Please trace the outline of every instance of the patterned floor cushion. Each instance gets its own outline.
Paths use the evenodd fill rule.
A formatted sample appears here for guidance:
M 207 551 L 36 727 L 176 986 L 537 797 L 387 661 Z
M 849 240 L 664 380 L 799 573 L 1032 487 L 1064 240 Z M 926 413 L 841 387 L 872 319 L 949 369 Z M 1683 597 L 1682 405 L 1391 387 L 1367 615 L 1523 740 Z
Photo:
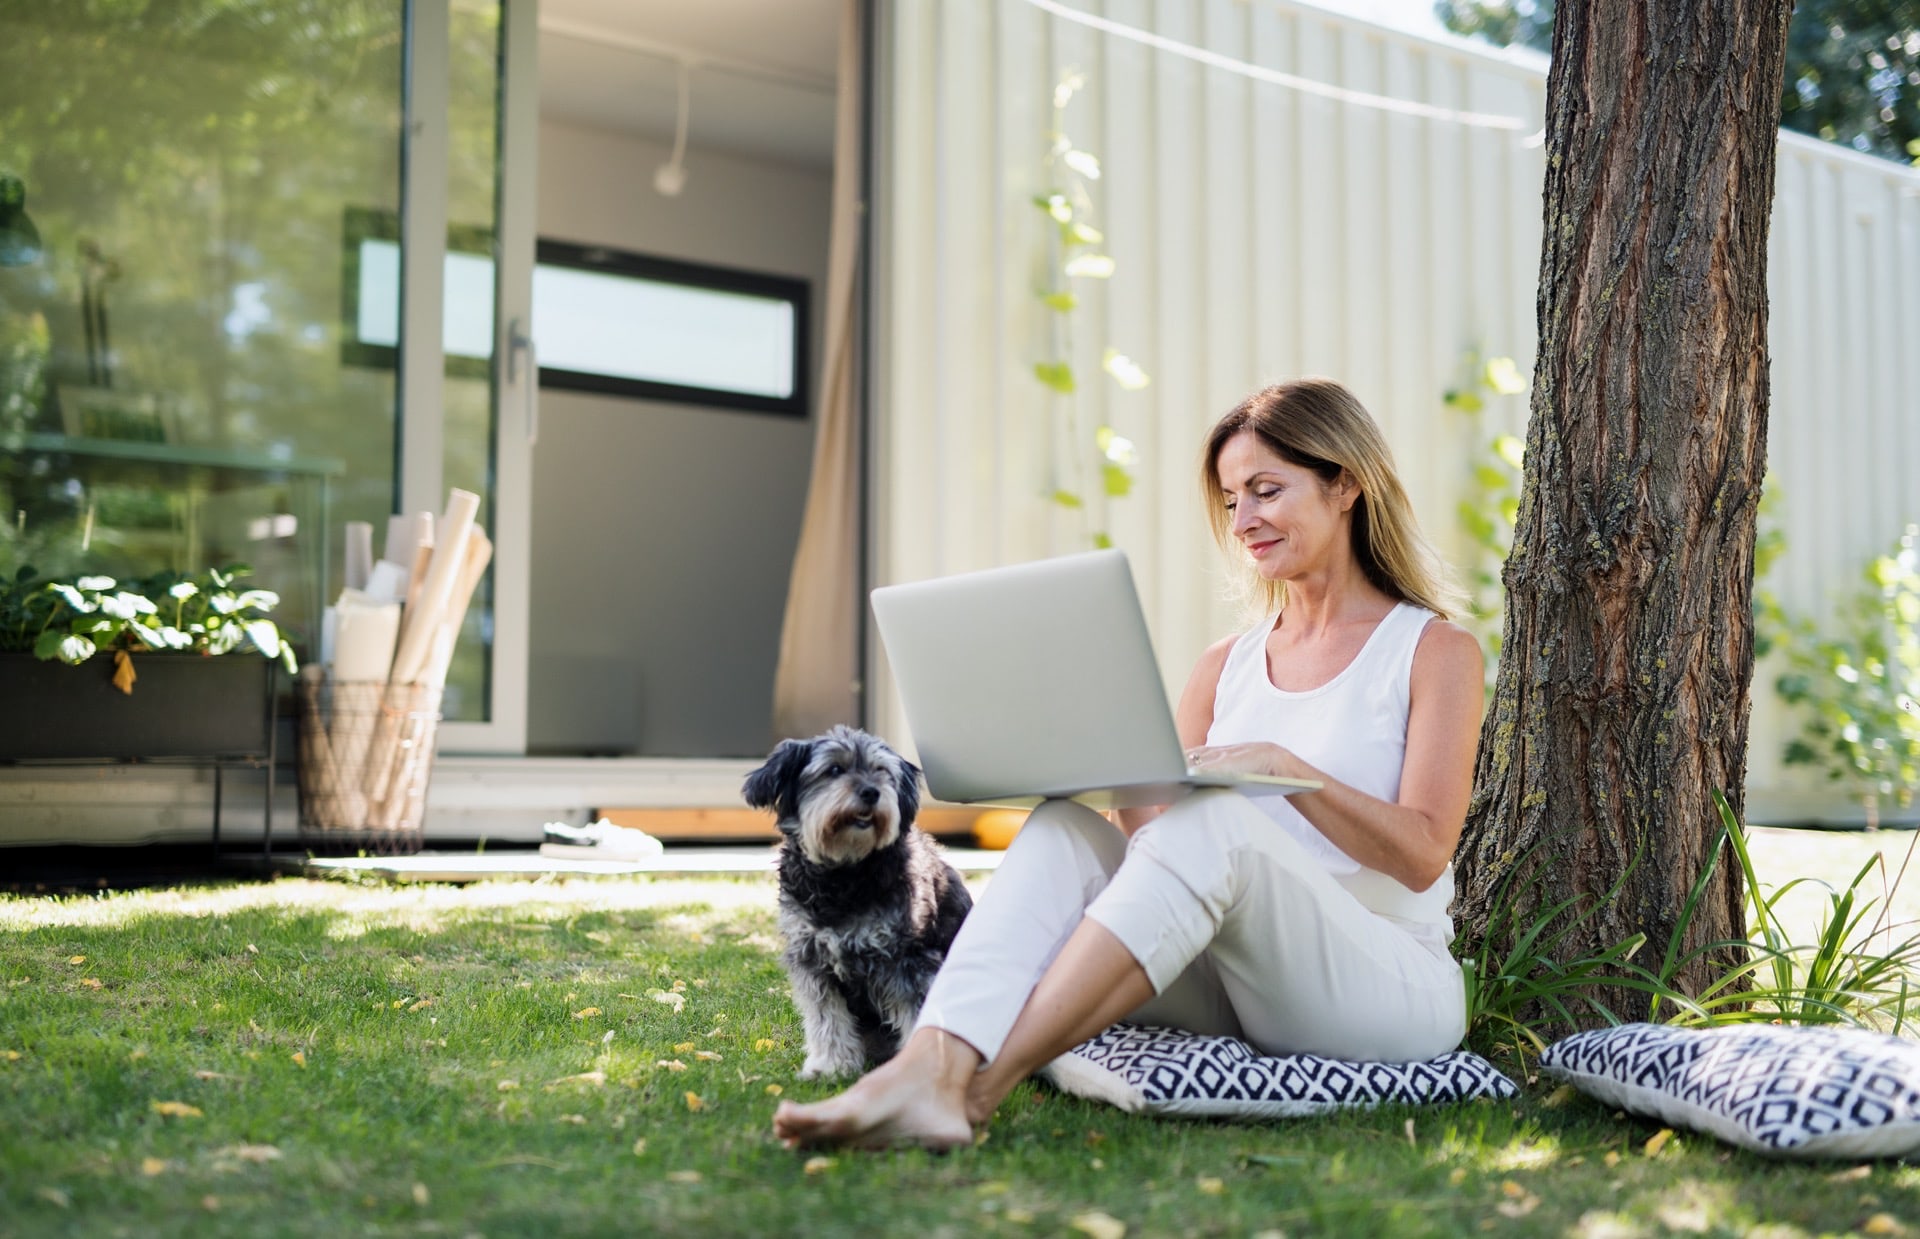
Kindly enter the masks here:
M 1449 1053 L 1431 1061 L 1400 1064 L 1352 1062 L 1301 1055 L 1264 1057 L 1239 1039 L 1119 1023 L 1052 1062 L 1042 1073 L 1061 1091 L 1114 1105 L 1124 1110 L 1194 1117 L 1269 1118 L 1309 1115 L 1340 1108 L 1384 1104 L 1431 1103 L 1516 1096 L 1516 1086 L 1482 1057 L 1466 1052 Z
M 1920 1149 L 1920 1043 L 1846 1027 L 1740 1026 L 1694 1030 L 1642 1023 L 1575 1034 L 1548 1047 L 1540 1061 L 1541 1071 L 1620 1108 L 1700 1131 L 1755 1151 L 1795 1157 L 1900 1156 Z

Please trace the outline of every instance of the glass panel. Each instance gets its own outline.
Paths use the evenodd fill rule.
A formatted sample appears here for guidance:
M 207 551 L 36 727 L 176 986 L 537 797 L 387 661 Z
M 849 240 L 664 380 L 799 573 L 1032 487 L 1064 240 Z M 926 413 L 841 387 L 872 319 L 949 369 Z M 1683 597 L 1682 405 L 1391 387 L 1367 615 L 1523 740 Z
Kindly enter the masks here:
M 338 540 L 326 537 L 342 520 L 369 520 L 381 531 L 394 502 L 395 374 L 343 362 L 343 228 L 351 208 L 398 213 L 404 0 L 317 5 L 310 0 L 207 0 L 191 5 L 121 4 L 100 0 L 0 0 L 0 175 L 19 178 L 39 249 L 1 248 L 0 322 L 0 572 L 29 561 L 46 573 L 194 571 L 241 561 L 254 565 L 257 583 L 283 595 L 280 617 L 303 657 L 312 657 L 325 590 L 339 582 Z M 455 485 L 485 473 L 467 448 Z
M 534 283 L 535 319 L 544 347 L 541 365 L 546 368 L 781 398 L 793 395 L 796 304 L 786 299 L 718 291 L 624 275 L 566 269 L 542 264 L 536 268 Z
M 481 495 L 480 522 L 491 531 L 497 529 L 495 486 L 496 403 L 492 377 L 497 221 L 502 32 L 500 0 L 456 0 L 450 7 L 448 189 L 449 251 L 444 314 L 449 356 L 484 357 L 489 364 L 477 375 L 470 367 L 449 366 L 444 383 L 444 484 Z M 441 711 L 449 721 L 490 720 L 493 573 L 489 571 L 470 603 L 448 678 Z M 455 251 L 485 249 L 485 258 Z

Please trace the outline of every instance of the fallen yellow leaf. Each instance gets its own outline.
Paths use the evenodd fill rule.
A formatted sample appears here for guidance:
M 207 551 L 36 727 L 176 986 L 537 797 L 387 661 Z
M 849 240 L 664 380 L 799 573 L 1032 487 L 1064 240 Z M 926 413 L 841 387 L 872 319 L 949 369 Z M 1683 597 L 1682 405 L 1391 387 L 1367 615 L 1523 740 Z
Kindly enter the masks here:
M 74 955 L 69 958 L 67 962 L 71 965 L 76 966 L 83 965 L 88 958 L 84 955 Z
M 1861 1231 L 1869 1235 L 1904 1235 L 1908 1229 L 1893 1215 L 1882 1212 L 1871 1216 L 1862 1224 Z
M 831 1170 L 837 1163 L 836 1159 L 825 1156 L 816 1156 L 808 1159 L 804 1164 L 802 1172 L 808 1175 L 819 1175 Z
M 659 1068 L 677 1072 L 687 1070 L 686 1063 L 676 1059 L 677 1060 L 657 1060 L 655 1065 Z
M 162 1116 L 179 1117 L 203 1117 L 203 1113 L 200 1109 L 189 1104 L 178 1101 L 155 1101 L 150 1104 L 153 1112 Z
M 654 989 L 648 991 L 647 996 L 652 1000 L 670 1006 L 677 1012 L 685 1006 L 685 997 L 680 993 Z
M 1091 1211 L 1074 1216 L 1070 1222 L 1070 1227 L 1094 1239 L 1123 1239 L 1128 1229 L 1125 1223 L 1101 1211 Z
M 706 1050 L 700 1050 L 695 1052 L 696 1059 L 703 1061 L 723 1061 L 723 1055 L 717 1052 Z
M 433 1000 L 429 998 L 422 998 L 412 1004 L 407 1008 L 409 1012 L 414 1012 L 433 1005 Z
M 578 1011 L 574 1012 L 572 1018 L 578 1020 L 590 1018 L 601 1014 L 601 1009 L 595 1006 L 588 1006 Z
M 1030 1210 L 1018 1207 L 1006 1209 L 1003 1215 L 1008 1221 L 1018 1224 L 1031 1224 L 1035 1219 L 1035 1214 Z
M 1610 1168 L 1617 1166 L 1622 1159 L 1618 1151 L 1609 1150 L 1604 1156 L 1603 1161 L 1606 1166 Z
M 36 1189 L 35 1193 L 37 1197 L 60 1208 L 68 1208 L 71 1204 L 71 1195 L 63 1189 L 51 1187 L 41 1187 Z
M 220 1206 L 220 1200 L 216 1195 L 208 1194 L 201 1198 L 200 1204 L 203 1209 L 209 1212 L 215 1212 L 219 1210 Z
M 705 1108 L 705 1104 L 697 1093 L 689 1091 L 684 1094 L 686 1107 L 691 1112 L 699 1112 Z
M 1645 1142 L 1643 1149 L 1644 1155 L 1648 1157 L 1657 1156 L 1664 1147 L 1674 1136 L 1673 1130 L 1663 1128 Z
M 566 1114 L 558 1117 L 556 1121 L 572 1125 L 585 1125 L 587 1121 L 584 1115 L 578 1114 Z
M 1225 1186 L 1222 1178 L 1207 1176 L 1200 1176 L 1196 1184 L 1197 1188 L 1202 1194 L 1220 1196 L 1224 1191 Z
M 520 1088 L 519 1081 L 511 1079 L 501 1079 L 496 1086 L 497 1090 L 503 1092 L 515 1091 Z
M 292 1062 L 296 1065 L 304 1068 L 307 1061 L 303 1051 L 294 1051 L 290 1057 Z
M 774 1040 L 769 1038 L 759 1038 L 754 1043 L 753 1050 L 762 1052 L 771 1050 L 775 1048 L 776 1044 Z
M 260 1144 L 244 1144 L 227 1147 L 217 1151 L 216 1157 L 232 1158 L 257 1164 L 264 1164 L 281 1159 L 283 1154 L 276 1146 Z
M 415 1181 L 411 1188 L 412 1199 L 417 1206 L 424 1207 L 430 1203 L 430 1192 L 426 1185 Z
M 84 987 L 91 989 L 97 990 L 102 988 L 102 982 L 96 978 L 91 977 L 81 978 L 80 984 Z
M 638 1137 L 634 1143 L 632 1150 L 633 1155 L 637 1157 L 641 1157 L 645 1155 L 647 1147 L 647 1139 L 644 1137 Z
M 24 1056 L 20 1051 L 8 1049 L 0 1052 L 0 1060 L 11 1062 L 18 1061 Z
M 1826 1180 L 1830 1182 L 1848 1182 L 1870 1177 L 1872 1170 L 1871 1165 L 1863 1164 L 1846 1170 L 1833 1173 L 1826 1176 Z
M 1457 1186 L 1464 1182 L 1468 1175 L 1468 1173 L 1465 1168 L 1456 1167 L 1449 1173 L 1449 1181 L 1450 1185 Z
M 116 669 L 112 677 L 112 683 L 124 694 L 130 695 L 137 677 L 130 654 L 125 649 L 117 649 L 114 660 Z
M 1570 1084 L 1563 1084 L 1554 1089 L 1541 1103 L 1544 1108 L 1555 1109 L 1565 1105 L 1577 1095 L 1577 1091 Z
M 163 1159 L 152 1157 L 145 1157 L 141 1163 L 141 1172 L 148 1177 L 155 1177 L 165 1172 L 168 1168 L 168 1163 Z
M 566 1084 L 581 1084 L 593 1087 L 600 1087 L 605 1085 L 607 1077 L 605 1071 L 596 1070 L 557 1079 L 549 1083 L 547 1087 L 551 1088 Z
M 677 1053 L 690 1053 L 694 1051 L 696 1047 L 696 1043 L 692 1041 L 685 1041 L 687 1042 L 677 1043 L 671 1048 Z
M 1526 1195 L 1526 1189 L 1513 1180 L 1505 1180 L 1500 1186 L 1501 1192 L 1510 1198 L 1518 1198 Z
M 783 1087 L 778 1084 L 768 1084 L 765 1088 L 765 1093 L 770 1096 L 779 1096 L 783 1094 Z
M 694 1170 L 678 1170 L 668 1172 L 665 1177 L 669 1182 L 682 1183 L 700 1183 L 703 1178 L 701 1172 Z

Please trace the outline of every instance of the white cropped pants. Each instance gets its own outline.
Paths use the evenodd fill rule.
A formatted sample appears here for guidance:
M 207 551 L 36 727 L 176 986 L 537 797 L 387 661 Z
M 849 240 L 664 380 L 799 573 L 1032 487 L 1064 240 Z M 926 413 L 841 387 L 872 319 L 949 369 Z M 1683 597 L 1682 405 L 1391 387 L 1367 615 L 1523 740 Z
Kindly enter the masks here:
M 1266 1054 L 1308 1053 L 1359 1061 L 1403 1062 L 1429 1059 L 1457 1048 L 1466 1030 L 1462 972 L 1446 951 L 1366 908 L 1253 803 L 1234 791 L 1192 793 L 1127 839 L 1108 819 L 1072 801 L 1046 801 L 1029 816 L 957 936 L 919 1014 L 919 1026 L 940 1028 L 970 1043 L 988 1062 L 995 1058 L 1044 971 L 1085 915 L 1110 930 L 1146 972 L 1156 995 L 1127 1018 L 1134 1022 L 1242 1038 Z

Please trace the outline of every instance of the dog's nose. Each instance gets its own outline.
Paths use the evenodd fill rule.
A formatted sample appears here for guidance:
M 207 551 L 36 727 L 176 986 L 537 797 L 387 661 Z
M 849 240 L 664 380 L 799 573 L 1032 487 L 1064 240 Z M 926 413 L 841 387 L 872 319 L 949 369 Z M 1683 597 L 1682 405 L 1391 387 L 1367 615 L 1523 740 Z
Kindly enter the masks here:
M 859 798 L 864 805 L 869 808 L 873 807 L 880 797 L 880 789 L 872 785 L 865 785 L 859 791 Z

